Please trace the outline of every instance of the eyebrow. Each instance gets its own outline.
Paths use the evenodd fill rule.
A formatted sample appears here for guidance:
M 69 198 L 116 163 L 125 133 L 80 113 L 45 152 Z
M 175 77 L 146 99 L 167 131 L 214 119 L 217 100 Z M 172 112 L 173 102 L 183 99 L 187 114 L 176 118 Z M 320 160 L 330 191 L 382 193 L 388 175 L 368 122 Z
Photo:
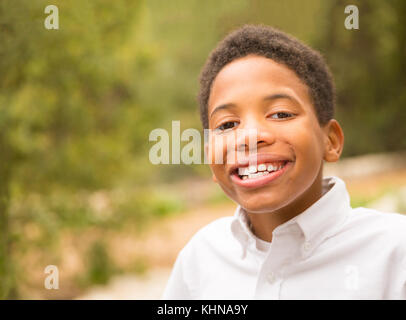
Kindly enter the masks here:
M 288 99 L 293 101 L 294 102 L 298 103 L 298 102 L 295 98 L 290 95 L 282 93 L 276 93 L 278 94 L 273 94 L 265 97 L 264 100 L 269 100 L 284 99 Z
M 218 106 L 211 112 L 210 117 L 211 118 L 215 112 L 217 112 L 223 109 L 227 109 L 235 107 L 236 105 L 232 103 L 226 103 L 228 104 L 223 104 Z
M 290 95 L 282 93 L 278 93 L 274 94 L 267 96 L 263 99 L 264 101 L 282 99 L 288 99 L 300 105 L 300 103 L 295 98 Z M 211 112 L 210 117 L 211 118 L 215 112 L 217 112 L 221 110 L 235 107 L 237 106 L 233 103 L 226 103 L 228 104 L 223 104 L 218 106 Z

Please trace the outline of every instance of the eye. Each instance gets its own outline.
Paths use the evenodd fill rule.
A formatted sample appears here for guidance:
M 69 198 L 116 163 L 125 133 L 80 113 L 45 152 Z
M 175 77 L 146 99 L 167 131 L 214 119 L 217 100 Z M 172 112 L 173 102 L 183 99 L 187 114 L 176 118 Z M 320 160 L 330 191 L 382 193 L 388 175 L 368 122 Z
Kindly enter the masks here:
M 270 117 L 273 119 L 277 119 L 288 118 L 293 116 L 293 114 L 286 112 L 279 112 L 272 114 Z
M 221 132 L 225 131 L 229 129 L 231 129 L 237 125 L 238 125 L 238 122 L 233 121 L 229 121 L 224 123 L 223 124 L 216 128 L 216 130 L 221 131 Z

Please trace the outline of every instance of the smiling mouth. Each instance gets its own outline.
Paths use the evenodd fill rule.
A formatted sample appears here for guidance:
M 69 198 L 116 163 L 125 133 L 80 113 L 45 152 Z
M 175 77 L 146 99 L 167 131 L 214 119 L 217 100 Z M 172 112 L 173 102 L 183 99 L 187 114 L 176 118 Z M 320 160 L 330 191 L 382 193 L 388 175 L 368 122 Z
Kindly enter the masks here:
M 278 162 L 266 163 L 262 163 L 257 165 L 253 165 L 246 167 L 244 167 L 236 168 L 232 174 L 237 176 L 242 180 L 250 179 L 254 179 L 271 174 L 272 173 L 282 170 L 289 161 L 276 161 Z
M 243 167 L 236 168 L 231 174 L 231 178 L 233 182 L 242 187 L 247 188 L 254 188 L 263 186 L 271 182 L 284 175 L 284 173 L 292 167 L 293 163 L 294 162 L 285 160 L 283 161 L 278 161 L 270 163 L 263 163 L 255 165 Z

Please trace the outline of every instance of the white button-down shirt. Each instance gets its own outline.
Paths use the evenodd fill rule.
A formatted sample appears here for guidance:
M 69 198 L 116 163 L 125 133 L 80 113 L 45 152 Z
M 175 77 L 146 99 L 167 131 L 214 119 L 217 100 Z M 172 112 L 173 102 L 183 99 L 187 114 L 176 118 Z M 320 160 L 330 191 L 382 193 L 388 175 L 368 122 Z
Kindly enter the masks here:
M 239 205 L 234 215 L 216 220 L 198 231 L 178 255 L 162 299 L 406 299 L 406 216 L 395 213 L 384 213 L 366 208 L 351 208 L 348 193 L 344 182 L 337 177 L 328 177 L 323 179 L 323 196 L 310 207 L 297 216 L 274 229 L 272 242 L 266 242 L 256 237 L 249 229 L 245 212 Z

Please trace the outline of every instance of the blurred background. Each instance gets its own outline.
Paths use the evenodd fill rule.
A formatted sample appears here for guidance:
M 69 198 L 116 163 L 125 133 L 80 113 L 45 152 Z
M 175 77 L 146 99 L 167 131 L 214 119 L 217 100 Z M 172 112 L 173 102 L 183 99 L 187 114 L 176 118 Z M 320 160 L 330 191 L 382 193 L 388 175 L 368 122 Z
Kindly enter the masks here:
M 201 130 L 197 105 L 198 75 L 210 51 L 229 31 L 246 23 L 262 23 L 274 26 L 292 34 L 323 53 L 334 74 L 338 92 L 337 118 L 345 131 L 345 146 L 341 162 L 326 167 L 326 174 L 336 174 L 345 180 L 354 206 L 369 206 L 385 211 L 406 212 L 406 4 L 403 0 L 362 0 L 357 1 L 321 0 L 251 0 L 217 1 L 177 0 L 168 1 L 114 0 L 71 1 L 29 0 L 0 0 L 0 299 L 138 299 L 159 298 L 177 254 L 198 229 L 216 218 L 233 214 L 235 206 L 211 180 L 208 165 L 152 165 L 148 159 L 150 131 L 156 128 L 171 130 L 171 120 L 181 120 L 181 131 L 190 128 Z M 344 7 L 355 3 L 359 10 L 359 30 L 344 29 Z M 53 3 L 59 7 L 59 30 L 44 29 L 45 7 Z M 46 265 L 56 265 L 59 270 L 59 290 L 44 289 Z

